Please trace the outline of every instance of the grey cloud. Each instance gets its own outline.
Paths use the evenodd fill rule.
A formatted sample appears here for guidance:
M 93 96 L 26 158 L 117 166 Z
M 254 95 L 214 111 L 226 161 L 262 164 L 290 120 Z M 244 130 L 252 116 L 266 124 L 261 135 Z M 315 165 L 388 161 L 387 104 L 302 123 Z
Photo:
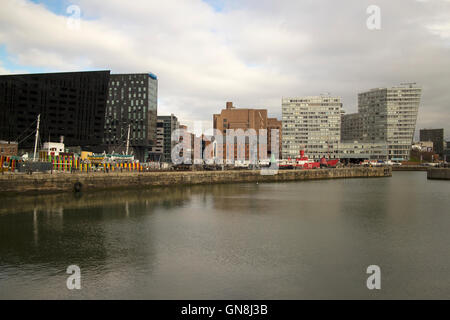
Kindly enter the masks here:
M 55 70 L 109 68 L 116 72 L 153 71 L 159 75 L 160 113 L 173 113 L 186 120 L 211 120 L 212 114 L 219 111 L 227 100 L 233 100 L 236 105 L 246 107 L 267 107 L 272 115 L 281 115 L 281 97 L 318 94 L 326 92 L 342 96 L 346 111 L 356 111 L 357 93 L 372 88 L 413 81 L 423 86 L 423 98 L 417 127 L 444 127 L 450 138 L 450 93 L 448 89 L 450 82 L 450 1 L 416 1 L 412 0 L 380 1 L 351 0 L 343 1 L 278 1 L 254 0 L 225 2 L 223 11 L 217 12 L 203 1 L 119 1 L 81 0 L 77 2 L 85 15 L 93 20 L 83 20 L 81 31 L 70 31 L 65 26 L 66 18 L 49 13 L 44 7 L 28 3 L 19 10 L 14 10 L 14 0 L 7 0 L 0 14 L 0 40 L 19 63 L 42 66 Z M 366 8 L 373 3 L 381 7 L 382 30 L 371 31 L 366 28 Z

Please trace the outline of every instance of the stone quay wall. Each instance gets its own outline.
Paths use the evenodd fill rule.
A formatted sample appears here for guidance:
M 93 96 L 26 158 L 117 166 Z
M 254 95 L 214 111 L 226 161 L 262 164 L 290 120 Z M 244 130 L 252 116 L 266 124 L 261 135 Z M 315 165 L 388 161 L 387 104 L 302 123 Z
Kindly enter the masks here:
M 401 166 L 393 166 L 392 169 L 394 171 L 426 171 L 430 168 L 429 167 L 423 166 L 417 166 L 403 165 Z
M 450 168 L 429 168 L 427 172 L 427 178 L 429 179 L 446 180 L 450 180 Z
M 375 177 L 387 177 L 392 176 L 392 169 L 388 167 L 381 167 L 369 168 L 361 167 L 359 168 L 321 169 L 305 170 L 279 170 L 277 174 L 263 175 L 260 170 L 201 171 L 165 172 L 149 172 L 79 173 L 35 173 L 31 175 L 23 174 L 8 174 L 0 175 L 0 195 L 5 195 L 27 193 L 39 193 L 72 192 L 115 189 L 142 188 L 161 186 L 182 185 L 214 184 L 218 183 L 277 182 L 323 179 L 350 178 Z

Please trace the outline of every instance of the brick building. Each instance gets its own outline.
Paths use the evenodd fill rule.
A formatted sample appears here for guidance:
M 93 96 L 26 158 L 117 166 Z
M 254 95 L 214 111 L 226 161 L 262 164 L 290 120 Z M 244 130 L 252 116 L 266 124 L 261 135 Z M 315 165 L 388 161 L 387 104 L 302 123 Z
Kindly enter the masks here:
M 261 129 L 267 129 L 267 145 L 260 144 L 258 151 L 258 159 L 260 153 L 268 152 L 270 158 L 271 143 L 272 139 L 270 133 L 271 128 L 280 130 L 280 140 L 281 138 L 281 122 L 275 118 L 268 118 L 268 113 L 266 109 L 254 109 L 244 108 L 240 109 L 234 107 L 232 102 L 226 102 L 226 109 L 221 110 L 221 114 L 213 114 L 213 128 L 221 131 L 224 136 L 227 134 L 227 130 L 236 130 L 241 129 L 245 132 L 249 129 L 254 129 L 257 135 L 259 134 Z M 249 138 L 247 137 L 244 144 L 240 143 L 237 138 L 235 138 L 234 147 L 234 159 L 237 159 L 238 153 L 245 154 L 245 159 L 250 160 L 250 147 Z M 224 142 L 224 153 L 231 157 L 231 145 Z

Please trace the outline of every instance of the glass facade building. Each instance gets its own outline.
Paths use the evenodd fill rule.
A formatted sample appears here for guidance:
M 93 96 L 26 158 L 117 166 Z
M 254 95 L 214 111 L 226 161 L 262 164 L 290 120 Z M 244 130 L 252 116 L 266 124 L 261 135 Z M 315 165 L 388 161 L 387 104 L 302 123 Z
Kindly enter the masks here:
M 342 114 L 341 121 L 341 141 L 357 141 L 361 139 L 362 135 L 362 119 L 360 113 L 354 113 L 352 114 Z
M 158 121 L 157 125 L 158 129 L 158 142 L 157 144 L 160 149 L 162 156 L 160 161 L 167 162 L 171 163 L 171 154 L 173 147 L 178 143 L 171 140 L 172 132 L 180 127 L 177 117 L 172 114 L 169 116 L 158 116 Z
M 104 128 L 104 142 L 110 152 L 118 152 L 123 151 L 127 143 L 128 131 L 130 127 L 130 147 L 138 159 L 142 161 L 147 161 L 150 155 L 151 148 L 156 145 L 157 109 L 157 94 L 158 86 L 157 77 L 150 73 L 140 73 L 138 74 L 111 74 L 110 78 Z
M 383 141 L 387 142 L 388 146 L 388 160 L 404 161 L 409 159 L 417 118 L 421 97 L 421 88 L 412 83 L 388 88 L 379 88 L 358 94 L 358 110 L 362 120 L 362 141 L 376 142 Z
M 51 141 L 59 141 L 62 135 L 66 146 L 81 146 L 87 149 L 101 152 L 104 135 L 105 112 L 110 75 L 110 71 L 91 71 L 87 72 L 74 72 L 8 75 L 0 76 L 0 140 L 19 141 L 19 149 L 29 150 L 34 147 L 36 123 L 38 115 L 40 115 L 40 142 Z

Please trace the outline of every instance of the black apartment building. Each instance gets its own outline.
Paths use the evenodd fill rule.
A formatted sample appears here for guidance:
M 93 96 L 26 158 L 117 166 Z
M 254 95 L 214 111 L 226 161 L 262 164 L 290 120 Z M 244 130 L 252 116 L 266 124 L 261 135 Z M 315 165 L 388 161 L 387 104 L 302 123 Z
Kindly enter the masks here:
M 172 133 L 177 129 L 179 129 L 179 123 L 177 117 L 172 114 L 169 116 L 158 116 L 158 135 L 159 143 L 162 147 L 162 161 L 167 162 L 171 162 L 171 153 L 173 148 L 177 143 L 172 140 Z
M 59 142 L 62 135 L 67 147 L 80 147 L 84 150 L 99 152 L 124 152 L 127 143 L 128 131 L 130 127 L 130 151 L 134 153 L 137 159 L 144 161 L 151 159 L 151 147 L 156 144 L 157 100 L 157 77 L 151 73 L 129 74 L 110 74 L 110 71 L 90 71 L 86 72 L 77 72 L 7 75 L 0 76 L 0 140 L 17 141 L 21 150 L 31 150 L 34 146 L 37 115 L 40 115 L 40 144 L 48 141 Z
M 142 161 L 152 160 L 153 156 L 151 152 L 152 146 L 156 146 L 157 108 L 157 92 L 158 86 L 157 77 L 151 73 L 137 73 L 135 74 L 111 74 L 110 79 L 104 128 L 104 142 L 109 152 L 123 152 L 126 147 L 129 132 L 130 140 L 130 147 L 136 158 Z
M 103 140 L 105 116 L 110 71 L 93 71 L 91 72 L 74 72 L 35 74 L 7 75 L 0 76 L 0 139 L 8 141 L 19 141 L 19 149 L 30 149 L 34 147 L 36 123 L 38 115 L 40 115 L 40 143 L 48 141 L 59 142 L 62 135 L 66 146 L 81 146 L 96 151 L 100 151 Z
M 442 160 L 444 157 L 444 129 L 421 129 L 420 132 L 420 141 L 429 141 L 433 142 L 433 148 L 435 153 L 439 155 Z

